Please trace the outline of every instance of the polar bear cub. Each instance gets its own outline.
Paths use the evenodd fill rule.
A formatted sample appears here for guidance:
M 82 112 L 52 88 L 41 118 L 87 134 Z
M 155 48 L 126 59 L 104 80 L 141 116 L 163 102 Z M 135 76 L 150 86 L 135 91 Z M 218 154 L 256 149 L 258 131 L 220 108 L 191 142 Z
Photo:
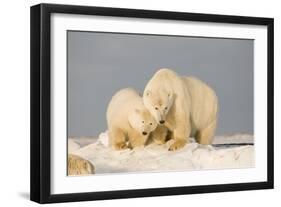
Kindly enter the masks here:
M 188 138 L 194 135 L 199 143 L 204 144 L 210 144 L 216 127 L 217 113 L 217 98 L 213 90 L 200 80 L 190 77 L 182 77 L 178 75 L 173 71 L 169 69 L 161 69 L 156 72 L 146 85 L 143 96 L 144 105 L 154 117 L 159 125 L 165 126 L 171 133 L 171 138 L 174 139 L 174 143 L 170 146 L 169 150 L 176 150 L 183 147 L 189 140 Z M 155 131 L 154 134 L 161 138 L 165 138 L 166 131 L 164 127 L 162 130 Z M 164 132 L 164 136 L 160 135 Z
M 107 111 L 107 121 L 109 133 L 109 142 L 112 147 L 117 150 L 125 149 L 129 147 L 133 148 L 145 145 L 146 142 L 151 132 L 157 127 L 157 123 L 153 117 L 145 107 L 143 103 L 142 97 L 132 88 L 126 88 L 117 92 L 112 98 L 108 106 Z

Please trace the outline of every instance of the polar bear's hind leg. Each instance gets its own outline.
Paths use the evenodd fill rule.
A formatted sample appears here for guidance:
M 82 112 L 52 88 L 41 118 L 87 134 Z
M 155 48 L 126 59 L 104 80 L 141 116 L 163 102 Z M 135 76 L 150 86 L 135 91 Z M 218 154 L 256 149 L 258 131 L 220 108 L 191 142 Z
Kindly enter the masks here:
M 213 139 L 214 137 L 217 124 L 217 120 L 213 120 L 207 127 L 203 129 L 198 131 L 195 137 L 197 142 L 200 144 L 207 145 L 212 144 Z

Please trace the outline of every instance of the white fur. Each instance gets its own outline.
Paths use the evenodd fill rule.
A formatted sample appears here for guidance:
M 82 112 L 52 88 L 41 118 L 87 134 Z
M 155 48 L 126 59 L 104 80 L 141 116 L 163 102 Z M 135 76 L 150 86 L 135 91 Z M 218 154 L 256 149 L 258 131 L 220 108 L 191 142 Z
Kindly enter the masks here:
M 122 149 L 131 146 L 132 148 L 144 145 L 151 131 L 152 131 L 156 128 L 157 124 L 154 119 L 148 111 L 144 106 L 142 99 L 139 95 L 135 90 L 130 88 L 126 88 L 119 91 L 113 96 L 108 106 L 107 113 L 107 120 L 109 132 L 110 144 L 112 146 L 116 149 Z M 148 134 L 143 135 L 144 131 Z M 129 145 L 126 143 L 129 142 Z
M 190 77 L 180 77 L 173 71 L 169 69 L 161 69 L 154 74 L 154 75 L 146 85 L 143 96 L 144 104 L 159 124 L 164 120 L 164 124 L 172 133 L 171 137 L 176 141 L 171 145 L 170 150 L 175 150 L 184 146 L 191 134 L 195 134 L 198 138 L 199 143 L 206 144 L 208 145 L 213 136 L 214 130 L 216 128 L 217 108 L 217 99 L 213 90 L 200 80 Z
M 209 144 L 212 140 L 216 126 L 217 118 L 218 102 L 217 97 L 213 89 L 206 84 L 202 81 L 194 77 L 190 77 L 184 76 L 186 77 L 182 77 L 188 89 L 190 95 L 191 101 L 191 106 L 190 106 L 192 126 L 192 132 L 191 136 L 198 136 L 198 132 L 202 131 L 212 125 L 212 129 L 209 130 L 209 135 L 205 135 L 211 140 L 204 140 L 209 143 L 202 143 L 205 144 Z M 202 139 L 201 142 L 205 142 Z M 199 137 L 196 138 L 199 139 Z

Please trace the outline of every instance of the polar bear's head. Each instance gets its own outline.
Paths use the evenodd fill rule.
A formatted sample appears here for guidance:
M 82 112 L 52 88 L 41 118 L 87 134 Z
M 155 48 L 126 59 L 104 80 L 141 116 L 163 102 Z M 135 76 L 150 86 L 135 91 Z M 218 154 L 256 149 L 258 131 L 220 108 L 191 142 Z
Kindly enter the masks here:
M 157 124 L 155 120 L 152 115 L 151 115 L 147 109 L 143 108 L 144 109 L 134 109 L 132 113 L 129 116 L 128 120 L 131 127 L 136 130 L 143 135 L 149 135 L 150 132 L 154 131 L 157 126 Z
M 148 89 L 144 92 L 143 96 L 144 104 L 145 106 L 153 116 L 157 122 L 157 123 L 162 124 L 164 124 L 166 119 L 166 117 L 170 109 L 173 104 L 174 100 L 174 94 L 170 91 L 165 89 L 155 90 L 153 91 Z

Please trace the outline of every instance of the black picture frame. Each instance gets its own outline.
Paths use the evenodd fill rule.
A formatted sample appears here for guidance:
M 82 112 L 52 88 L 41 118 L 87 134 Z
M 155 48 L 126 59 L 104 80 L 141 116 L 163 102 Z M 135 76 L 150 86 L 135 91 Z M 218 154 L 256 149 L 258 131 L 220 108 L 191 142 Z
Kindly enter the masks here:
M 31 7 L 31 34 L 30 38 L 31 56 L 30 60 L 31 64 L 31 145 L 30 158 L 31 162 L 30 175 L 30 199 L 35 202 L 46 203 L 80 201 L 111 199 L 128 198 L 152 196 L 159 196 L 187 194 L 250 190 L 261 189 L 272 189 L 274 186 L 274 139 L 274 72 L 273 68 L 274 58 L 274 19 L 268 18 L 205 14 L 144 10 L 80 6 L 67 5 L 45 4 L 40 4 Z M 189 21 L 200 22 L 230 23 L 235 24 L 262 25 L 267 26 L 267 42 L 268 40 L 267 55 L 268 60 L 267 67 L 267 73 L 268 77 L 267 92 L 268 93 L 267 102 L 268 106 L 267 111 L 268 114 L 267 121 L 268 132 L 267 137 L 267 181 L 263 182 L 255 182 L 232 184 L 206 185 L 200 186 L 176 187 L 144 189 L 98 192 L 92 192 L 68 194 L 51 194 L 50 177 L 51 164 L 50 155 L 51 145 L 50 141 L 51 119 L 51 93 L 50 46 L 50 15 L 53 13 L 59 13 L 124 17 Z

